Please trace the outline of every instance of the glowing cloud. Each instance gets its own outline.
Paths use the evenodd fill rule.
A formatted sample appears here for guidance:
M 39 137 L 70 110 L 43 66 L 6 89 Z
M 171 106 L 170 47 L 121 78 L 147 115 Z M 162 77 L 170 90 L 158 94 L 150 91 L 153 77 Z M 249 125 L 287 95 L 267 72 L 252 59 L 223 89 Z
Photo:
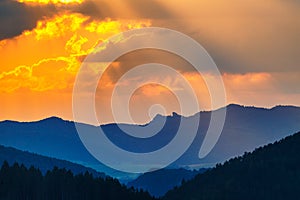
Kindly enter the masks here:
M 0 52 L 3 56 L 2 62 L 4 66 L 0 72 L 0 84 L 7 87 L 1 87 L 0 91 L 5 92 L 12 92 L 21 88 L 27 88 L 34 91 L 59 90 L 68 88 L 71 90 L 76 73 L 80 66 L 82 60 L 98 43 L 119 32 L 131 29 L 150 25 L 148 21 L 138 21 L 126 20 L 120 21 L 107 19 L 103 21 L 90 21 L 89 18 L 80 14 L 62 14 L 47 20 L 38 22 L 36 28 L 31 31 L 26 31 L 20 36 L 14 39 L 6 40 L 1 41 Z M 17 54 L 18 59 L 14 59 Z
M 38 4 L 50 4 L 48 3 L 57 4 L 72 4 L 76 3 L 79 4 L 84 2 L 84 0 L 18 0 L 18 2 L 23 3 Z
M 264 2 L 247 0 L 239 2 L 231 1 L 137 1 L 115 0 L 111 1 L 61 0 L 7 0 L 3 7 L 2 26 L 2 38 L 11 38 L 0 40 L 1 67 L 0 72 L 0 119 L 34 120 L 53 115 L 59 116 L 72 120 L 72 90 L 76 74 L 82 62 L 95 46 L 106 41 L 111 36 L 123 31 L 152 25 L 171 28 L 186 33 L 203 44 L 216 62 L 222 73 L 227 92 L 228 103 L 235 103 L 268 107 L 278 104 L 289 104 L 300 105 L 299 70 L 299 5 L 295 3 L 280 1 Z M 132 98 L 132 110 L 141 111 L 132 115 L 141 123 L 148 119 L 142 113 L 147 113 L 149 106 L 156 102 L 166 106 L 166 112 L 179 111 L 176 99 L 167 89 L 157 85 L 149 85 L 138 89 Z M 131 67 L 150 62 L 162 52 L 152 53 L 148 56 L 136 52 L 129 57 L 114 63 L 113 70 L 105 76 L 96 100 L 104 111 L 110 107 L 109 97 L 118 77 L 129 69 L 126 64 L 126 59 Z M 172 57 L 165 57 L 163 64 L 170 66 L 175 66 L 191 84 L 197 95 L 201 109 L 210 109 L 210 96 L 202 77 L 185 67 L 186 63 Z M 98 64 L 89 68 L 91 74 L 96 73 L 99 68 Z M 203 74 L 213 81 L 215 77 L 210 74 Z M 172 89 L 180 87 L 175 80 Z M 169 81 L 168 77 L 162 77 L 162 81 Z M 111 123 L 111 117 L 106 118 Z

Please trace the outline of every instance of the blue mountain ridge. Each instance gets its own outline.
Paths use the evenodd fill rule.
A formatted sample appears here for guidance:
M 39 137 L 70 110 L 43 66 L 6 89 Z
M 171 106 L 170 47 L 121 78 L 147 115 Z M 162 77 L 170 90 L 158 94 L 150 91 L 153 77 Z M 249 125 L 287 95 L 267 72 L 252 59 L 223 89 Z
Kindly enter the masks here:
M 233 104 L 226 106 L 227 114 L 223 131 L 216 145 L 210 153 L 203 159 L 198 159 L 198 153 L 210 121 L 211 112 L 220 112 L 220 110 L 200 112 L 190 117 L 184 117 L 184 120 L 192 120 L 196 115 L 200 116 L 199 128 L 195 139 L 187 151 L 177 160 L 168 167 L 171 168 L 183 168 L 196 169 L 209 167 L 235 156 L 242 155 L 244 152 L 253 150 L 257 147 L 273 142 L 289 135 L 289 134 L 300 130 L 300 108 L 292 106 L 279 106 L 269 109 L 243 106 Z M 82 143 L 77 133 L 74 122 L 70 121 L 66 121 L 56 117 L 52 117 L 41 121 L 31 122 L 24 122 L 6 121 L 0 122 L 0 144 L 35 153 L 47 156 L 70 161 L 76 163 L 89 167 L 124 181 L 132 180 L 138 176 L 137 174 L 131 174 L 120 172 L 105 166 L 94 158 L 86 149 Z M 172 140 L 176 133 L 181 116 L 174 113 L 172 116 L 157 116 L 148 124 L 159 123 L 161 119 L 167 121 L 162 130 L 152 137 L 147 139 L 135 138 L 124 133 L 119 127 L 135 131 L 142 126 L 137 125 L 121 124 L 112 124 L 102 125 L 101 127 L 105 132 L 107 137 L 117 145 L 124 149 L 135 152 L 143 152 L 152 151 L 160 148 Z M 97 129 L 98 127 L 86 124 L 82 124 L 92 129 Z
M 0 167 L 4 161 L 7 161 L 11 166 L 15 163 L 22 164 L 26 167 L 28 168 L 32 166 L 39 169 L 44 175 L 48 170 L 52 170 L 54 167 L 63 168 L 64 168 L 71 171 L 76 175 L 82 173 L 83 175 L 86 171 L 87 172 L 91 173 L 94 177 L 100 177 L 104 178 L 107 176 L 103 173 L 97 172 L 96 170 L 74 163 L 67 161 L 54 158 L 52 158 L 28 152 L 19 150 L 16 149 L 11 147 L 7 147 L 0 145 Z

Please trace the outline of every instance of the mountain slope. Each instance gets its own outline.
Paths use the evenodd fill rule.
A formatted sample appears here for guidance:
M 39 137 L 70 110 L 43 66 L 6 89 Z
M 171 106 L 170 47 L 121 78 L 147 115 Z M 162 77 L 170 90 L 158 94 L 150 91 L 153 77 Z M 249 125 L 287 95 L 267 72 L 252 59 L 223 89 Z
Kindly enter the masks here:
M 95 178 L 89 173 L 80 174 L 74 175 L 72 172 L 65 169 L 60 169 L 56 167 L 52 170 L 43 175 L 39 170 L 33 167 L 27 168 L 23 165 L 16 163 L 11 166 L 6 162 L 4 162 L 0 170 L 0 199 L 15 200 L 24 200 L 28 199 L 33 200 L 89 200 L 97 200 L 101 199 L 110 200 L 155 200 L 146 192 L 126 188 L 126 186 L 120 184 L 118 180 L 107 177 L 105 179 L 100 177 Z
M 66 121 L 56 117 L 52 117 L 36 122 L 24 122 L 6 121 L 0 122 L 0 144 L 31 152 L 44 156 L 57 158 L 90 167 L 96 170 L 115 177 L 121 176 L 126 178 L 127 174 L 115 171 L 107 167 L 95 159 L 86 149 L 83 145 L 77 133 L 74 122 Z M 96 128 L 96 127 L 88 125 L 92 128 Z
M 222 165 L 217 165 L 217 167 L 197 176 L 192 180 L 182 185 L 184 186 L 168 192 L 163 199 L 166 200 L 179 200 L 183 199 L 188 200 L 196 199 L 199 200 L 203 199 L 218 200 L 236 200 L 251 200 L 255 199 L 259 200 L 300 199 L 300 167 L 300 132 L 280 141 L 257 149 L 252 153 L 247 153 L 243 156 L 232 159 Z
M 277 106 L 271 109 L 258 108 L 254 107 L 246 107 L 232 104 L 232 105 L 227 106 L 227 115 L 222 133 L 217 143 L 210 153 L 203 159 L 199 160 L 198 157 L 198 153 L 207 129 L 211 112 L 201 112 L 200 117 L 201 121 L 199 126 L 199 130 L 195 140 L 191 146 L 187 151 L 180 159 L 176 161 L 175 165 L 193 165 L 193 164 L 201 166 L 210 167 L 217 163 L 223 162 L 228 159 L 242 154 L 247 151 L 252 151 L 256 148 L 263 145 L 274 142 L 300 130 L 300 108 L 291 106 Z
M 61 168 L 65 168 L 67 170 L 71 170 L 74 174 L 85 173 L 86 171 L 90 173 L 95 177 L 103 177 L 107 176 L 103 173 L 99 173 L 93 169 L 85 167 L 81 165 L 62 160 L 57 159 L 43 156 L 31 153 L 18 150 L 14 148 L 9 147 L 5 147 L 1 145 L 0 146 L 0 165 L 5 161 L 6 161 L 11 165 L 15 163 L 18 163 L 23 164 L 27 167 L 29 167 L 34 166 L 34 167 L 39 169 L 41 172 L 45 174 L 48 170 L 52 170 L 55 167 Z
M 234 105 L 229 105 L 227 108 L 227 116 L 222 134 L 217 144 L 208 156 L 200 160 L 197 156 L 210 121 L 211 112 L 201 112 L 195 115 L 200 115 L 199 129 L 196 138 L 188 150 L 174 163 L 168 167 L 175 168 L 190 167 L 201 168 L 210 167 L 219 162 L 222 162 L 234 156 L 241 155 L 246 151 L 253 151 L 256 147 L 273 142 L 289 135 L 289 133 L 295 132 L 300 129 L 300 108 L 289 106 L 278 106 L 271 109 L 267 109 Z M 67 121 L 54 117 L 35 122 L 20 122 L 6 121 L 0 122 L 0 144 L 13 147 L 24 150 L 81 164 L 106 173 L 111 176 L 119 178 L 131 178 L 130 174 L 118 172 L 105 166 L 98 161 L 86 150 L 77 133 L 74 122 Z M 161 116 L 156 116 L 150 124 L 154 125 L 166 119 L 166 124 L 160 132 L 152 137 L 144 139 L 132 137 L 122 131 L 118 126 L 129 130 L 136 131 L 141 127 L 136 125 L 116 124 L 110 124 L 101 126 L 108 138 L 123 149 L 135 152 L 147 152 L 157 150 L 165 145 L 173 139 L 178 128 L 181 116 L 175 114 L 167 117 Z M 97 129 L 100 127 L 82 124 L 92 130 Z M 185 117 L 185 120 L 194 120 L 195 116 Z M 221 110 L 216 110 L 215 113 Z
M 182 183 L 183 179 L 185 181 L 192 179 L 195 176 L 200 173 L 202 173 L 207 169 L 202 169 L 198 171 L 194 170 L 194 171 L 183 169 L 162 169 L 157 171 L 149 172 L 143 174 L 136 179 L 132 181 L 127 184 L 128 187 L 133 187 L 138 189 L 142 189 L 149 192 L 152 196 L 158 197 L 162 196 L 168 191 L 176 186 L 178 186 Z

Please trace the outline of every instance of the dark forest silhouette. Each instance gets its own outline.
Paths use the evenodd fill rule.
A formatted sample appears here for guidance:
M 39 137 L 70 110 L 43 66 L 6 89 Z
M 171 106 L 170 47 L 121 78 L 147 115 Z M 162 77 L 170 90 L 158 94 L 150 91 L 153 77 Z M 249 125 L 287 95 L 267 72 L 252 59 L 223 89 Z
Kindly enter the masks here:
M 78 200 L 95 200 L 93 199 L 117 200 L 121 199 L 128 200 L 136 200 L 138 199 L 149 200 L 153 199 L 148 193 L 141 190 L 138 191 L 132 188 L 128 188 L 125 186 L 120 184 L 118 180 L 108 177 L 104 179 L 102 178 L 94 178 L 92 174 L 88 172 L 74 176 L 71 170 L 61 169 L 54 167 L 52 171 L 49 171 L 43 176 L 40 170 L 33 167 L 27 168 L 23 165 L 16 163 L 11 166 L 9 166 L 8 162 L 4 162 L 0 171 L 0 199 L 17 200 Z
M 300 132 L 292 136 L 289 136 L 277 142 L 258 148 L 252 153 L 245 153 L 244 156 L 237 157 L 228 161 L 223 164 L 219 164 L 214 168 L 202 174 L 198 175 L 192 180 L 183 184 L 181 187 L 168 192 L 164 198 L 164 200 L 190 200 L 194 199 L 201 200 L 254 200 L 265 200 L 300 199 Z

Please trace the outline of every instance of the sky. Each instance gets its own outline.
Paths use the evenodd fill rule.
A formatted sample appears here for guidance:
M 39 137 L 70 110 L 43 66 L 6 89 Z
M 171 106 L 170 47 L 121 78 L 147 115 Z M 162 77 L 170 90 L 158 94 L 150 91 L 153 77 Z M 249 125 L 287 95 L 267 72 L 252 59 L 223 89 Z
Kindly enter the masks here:
M 57 116 L 72 121 L 72 95 L 75 78 L 84 59 L 97 45 L 102 43 L 112 36 L 121 32 L 146 27 L 163 27 L 179 31 L 189 36 L 201 44 L 214 60 L 223 78 L 227 96 L 226 104 L 235 103 L 245 105 L 263 107 L 272 107 L 276 105 L 293 105 L 300 106 L 300 2 L 295 0 L 277 0 L 269 1 L 247 0 L 188 0 L 184 1 L 176 0 L 65 0 L 0 0 L 0 54 L 1 58 L 0 79 L 0 120 L 34 121 L 52 116 Z M 156 62 L 172 66 L 188 80 L 195 92 L 199 102 L 199 110 L 217 109 L 211 107 L 210 96 L 202 77 L 185 60 L 169 53 L 156 50 L 144 50 L 123 55 L 110 66 L 99 83 L 95 100 L 96 109 L 102 124 L 115 121 L 110 110 L 111 95 L 116 83 L 125 72 L 140 64 Z M 180 86 L 172 76 L 155 76 L 158 82 L 167 82 L 171 84 L 171 89 L 158 84 L 148 84 L 137 89 L 130 100 L 130 110 L 135 123 L 144 123 L 150 120 L 155 114 L 149 112 L 154 105 L 160 104 L 164 106 L 165 114 L 175 112 L 185 115 L 190 115 L 194 112 L 181 113 L 178 101 L 171 90 Z M 212 74 L 205 74 L 212 79 L 214 78 Z

